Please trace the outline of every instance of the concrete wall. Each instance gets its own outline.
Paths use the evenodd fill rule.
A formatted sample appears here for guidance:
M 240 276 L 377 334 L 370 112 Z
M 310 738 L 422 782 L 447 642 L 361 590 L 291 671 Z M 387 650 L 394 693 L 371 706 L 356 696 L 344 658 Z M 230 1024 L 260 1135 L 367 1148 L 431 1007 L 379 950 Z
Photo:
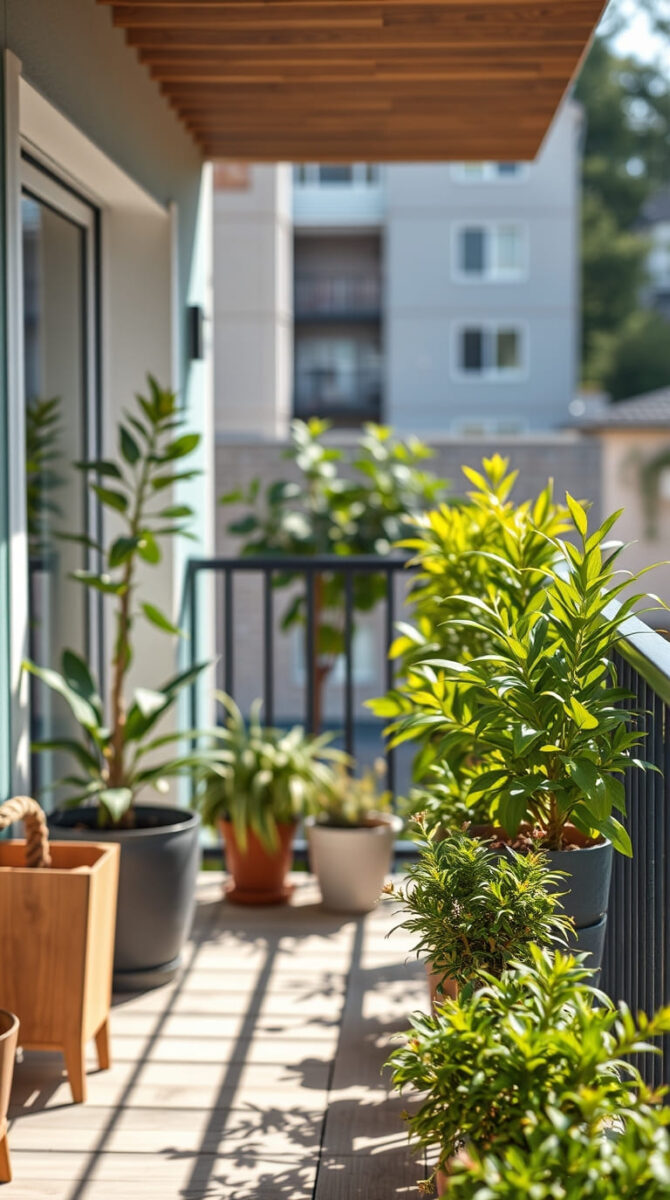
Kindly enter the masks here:
M 32 153 L 99 208 L 101 236 L 101 313 L 102 449 L 115 453 L 117 417 L 143 383 L 147 369 L 180 393 L 186 423 L 203 432 L 200 479 L 179 487 L 170 499 L 195 501 L 201 552 L 209 549 L 212 479 L 211 354 L 192 362 L 186 349 L 187 304 L 199 304 L 205 312 L 205 342 L 210 343 L 211 236 L 210 171 L 203 170 L 201 153 L 113 22 L 109 7 L 79 0 L 7 0 L 0 13 L 0 48 L 11 53 L 5 64 L 9 81 L 5 114 L 6 184 L 10 203 L 2 223 L 3 249 L 8 259 L 8 315 L 3 334 L 20 313 L 20 271 L 15 214 L 19 137 Z M 14 487 L 8 503 L 12 551 L 10 569 L 2 579 L 7 528 L 0 510 L 0 584 L 9 594 L 0 623 L 9 616 L 12 674 L 8 689 L 0 661 L 0 708 L 4 709 L 9 688 L 14 696 L 11 761 L 18 786 L 17 763 L 25 763 L 27 718 L 25 690 L 19 688 L 17 667 L 25 640 L 27 614 L 22 579 L 25 575 L 25 514 L 21 513 L 21 487 Z M 4 382 L 13 377 L 0 401 L 7 427 L 2 461 L 20 465 L 23 456 L 20 336 L 10 336 L 3 360 Z M 153 687 L 176 669 L 176 646 L 147 625 L 138 647 L 134 680 Z M 185 550 L 176 545 L 147 583 L 151 598 L 176 616 L 181 599 Z
M 290 167 L 284 166 L 255 166 L 250 169 L 248 188 L 225 190 L 217 188 L 214 200 L 214 258 L 216 266 L 214 305 L 215 402 L 216 427 L 234 436 L 255 431 L 259 437 L 275 437 L 285 435 L 292 410 L 293 270 Z

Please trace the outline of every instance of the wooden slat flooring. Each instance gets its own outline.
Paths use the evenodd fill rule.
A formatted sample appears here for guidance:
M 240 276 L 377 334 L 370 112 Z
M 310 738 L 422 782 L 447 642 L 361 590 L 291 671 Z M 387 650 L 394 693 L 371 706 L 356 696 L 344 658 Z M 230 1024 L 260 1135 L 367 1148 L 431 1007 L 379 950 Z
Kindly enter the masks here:
M 221 901 L 221 876 L 208 873 L 201 877 L 198 912 L 182 975 L 174 983 L 142 995 L 116 998 L 111 1024 L 113 1067 L 100 1073 L 91 1052 L 88 1104 L 73 1106 L 59 1056 L 31 1054 L 17 1065 L 9 1130 L 15 1181 L 2 1189 L 2 1200 L 267 1200 L 387 1200 L 391 1197 L 415 1197 L 426 1166 L 410 1152 L 401 1115 L 407 1101 L 390 1094 L 381 1067 L 410 1010 L 426 1005 L 426 981 L 401 931 L 386 937 L 393 923 L 392 907 L 384 904 L 365 918 L 339 918 L 322 912 L 310 877 L 299 876 L 292 904 L 286 908 L 242 910 Z

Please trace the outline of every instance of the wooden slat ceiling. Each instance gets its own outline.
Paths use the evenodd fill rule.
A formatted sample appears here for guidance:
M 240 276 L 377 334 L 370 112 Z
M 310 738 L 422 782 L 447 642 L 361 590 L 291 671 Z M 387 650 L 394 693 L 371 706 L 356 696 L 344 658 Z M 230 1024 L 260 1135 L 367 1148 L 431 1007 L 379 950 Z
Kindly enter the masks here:
M 533 158 L 582 57 L 605 0 L 329 0 L 115 0 L 98 0 L 111 6 L 114 25 L 124 28 L 129 41 L 208 157 L 250 161 L 332 161 L 524 160 Z

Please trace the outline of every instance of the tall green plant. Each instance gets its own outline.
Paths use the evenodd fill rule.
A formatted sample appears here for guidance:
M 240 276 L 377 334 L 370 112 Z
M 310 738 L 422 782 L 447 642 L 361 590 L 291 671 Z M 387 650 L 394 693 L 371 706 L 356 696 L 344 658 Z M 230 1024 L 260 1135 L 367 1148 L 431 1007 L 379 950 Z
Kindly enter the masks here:
M 136 410 L 127 412 L 118 432 L 118 459 L 104 458 L 75 464 L 88 480 L 91 491 L 113 520 L 116 529 L 105 543 L 80 532 L 65 535 L 89 549 L 92 568 L 73 572 L 73 579 L 114 603 L 115 634 L 110 665 L 111 682 L 109 703 L 106 709 L 87 663 L 71 649 L 63 652 L 60 672 L 26 661 L 25 668 L 65 700 L 82 730 L 80 739 L 59 739 L 35 743 L 36 751 L 60 750 L 70 755 L 80 770 L 60 781 L 73 791 L 72 802 L 97 801 L 102 824 L 133 820 L 128 813 L 139 790 L 190 768 L 199 757 L 191 755 L 166 758 L 156 764 L 155 754 L 184 735 L 177 733 L 150 739 L 153 728 L 174 704 L 181 690 L 195 679 L 205 664 L 171 677 L 157 690 L 138 687 L 130 699 L 127 694 L 136 623 L 142 621 L 175 638 L 181 631 L 159 607 L 140 598 L 139 567 L 159 565 L 165 543 L 177 536 L 190 536 L 187 524 L 194 511 L 186 504 L 165 504 L 164 495 L 178 481 L 192 478 L 200 472 L 183 465 L 201 440 L 197 433 L 181 431 L 183 424 L 175 394 L 163 389 L 149 376 L 149 395 L 136 397 Z M 153 755 L 152 765 L 146 764 L 146 756 Z
M 631 854 L 630 838 L 613 812 L 625 812 L 625 793 L 621 775 L 630 767 L 645 769 L 648 765 L 632 753 L 643 741 L 629 693 L 617 687 L 617 672 L 611 656 L 622 636 L 627 618 L 646 597 L 644 593 L 629 595 L 618 605 L 609 605 L 642 575 L 615 569 L 622 546 L 604 542 L 619 514 L 615 513 L 590 533 L 584 508 L 568 495 L 568 502 L 578 533 L 578 545 L 559 538 L 551 539 L 556 561 L 545 567 L 545 583 L 525 613 L 512 612 L 498 597 L 459 597 L 477 616 L 453 619 L 454 626 L 485 630 L 495 643 L 495 652 L 465 662 L 432 657 L 413 669 L 423 681 L 422 708 L 396 720 L 390 728 L 395 743 L 417 736 L 430 736 L 435 757 L 475 755 L 481 768 L 470 788 L 470 797 L 486 796 L 492 818 L 514 837 L 523 821 L 539 832 L 541 845 L 549 849 L 561 849 L 569 821 L 587 836 L 595 831 L 611 839 L 618 850 Z
M 45 400 L 35 397 L 26 406 L 25 414 L 26 432 L 26 515 L 28 539 L 28 551 L 31 559 L 38 559 L 50 549 L 49 523 L 62 514 L 54 496 L 63 481 L 53 464 L 62 457 L 59 447 L 61 401 L 58 396 Z
M 409 529 L 409 516 L 436 502 L 446 485 L 422 466 L 432 453 L 419 439 L 398 440 L 387 427 L 367 424 L 351 457 L 324 440 L 330 427 L 328 422 L 315 419 L 291 423 L 291 444 L 284 456 L 297 468 L 296 481 L 273 480 L 261 494 L 260 481 L 254 480 L 248 488 L 222 496 L 221 503 L 246 504 L 247 512 L 229 525 L 230 532 L 243 538 L 242 553 L 248 555 L 296 556 L 373 554 L 385 557 Z M 315 729 L 320 729 L 324 686 L 344 646 L 345 626 L 344 606 L 345 582 L 342 572 L 322 571 L 314 576 L 314 663 Z M 290 571 L 277 572 L 273 580 L 276 587 L 292 585 L 297 589 L 282 616 L 283 629 L 306 624 L 307 598 L 303 576 Z M 386 592 L 386 576 L 360 571 L 353 578 L 353 608 L 359 612 L 371 611 Z

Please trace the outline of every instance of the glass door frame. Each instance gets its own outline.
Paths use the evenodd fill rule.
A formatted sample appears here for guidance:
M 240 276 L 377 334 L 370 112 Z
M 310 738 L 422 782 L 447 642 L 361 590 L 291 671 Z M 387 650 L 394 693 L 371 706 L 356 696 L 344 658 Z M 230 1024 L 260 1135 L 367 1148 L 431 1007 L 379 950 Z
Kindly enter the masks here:
M 26 196 L 47 207 L 78 228 L 83 237 L 82 272 L 82 326 L 84 361 L 83 450 L 87 460 L 98 458 L 101 450 L 101 388 L 100 355 L 101 328 L 100 233 L 101 214 L 98 208 L 57 175 L 51 166 L 41 162 L 31 150 L 22 149 L 20 161 L 20 197 Z M 87 656 L 104 692 L 104 629 L 103 596 L 90 589 L 87 596 L 85 642 Z M 90 489 L 86 488 L 85 510 L 88 533 L 99 541 L 102 534 L 101 506 Z M 86 550 L 86 569 L 96 570 L 99 566 L 95 552 Z

